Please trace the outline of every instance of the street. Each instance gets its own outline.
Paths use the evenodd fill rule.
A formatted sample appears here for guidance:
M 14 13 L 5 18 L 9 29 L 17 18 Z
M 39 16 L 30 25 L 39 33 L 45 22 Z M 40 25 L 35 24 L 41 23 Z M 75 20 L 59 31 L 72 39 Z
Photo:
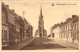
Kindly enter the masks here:
M 1 44 L 2 50 L 79 50 L 79 14 L 78 12 L 79 8 L 78 10 L 79 6 L 78 8 L 79 3 L 75 2 L 68 3 L 68 2 L 58 2 L 58 3 L 56 2 L 52 3 L 54 2 L 18 2 L 18 3 L 16 2 L 1 2 L 1 23 L 2 21 L 1 26 L 2 26 L 1 35 Z M 63 3 L 65 3 L 65 5 L 66 6 L 59 6 L 59 4 L 60 3 L 61 3 L 60 5 L 64 5 Z M 71 3 L 76 4 L 75 6 L 69 5 L 71 4 L 73 4 Z M 58 5 L 54 5 L 55 4 L 57 4 L 58 4 Z M 53 8 L 53 4 L 54 6 Z M 14 4 L 15 3 L 15 6 Z
M 51 40 L 53 39 L 43 38 L 36 38 L 34 42 L 27 46 L 25 46 L 22 48 L 20 49 L 23 50 L 38 50 L 49 49 L 53 49 L 51 50 L 56 49 L 62 49 L 60 50 L 65 49 L 70 49 L 68 50 L 73 49 L 77 49 L 71 46 L 66 45 L 62 43 L 60 43 L 54 40 L 55 39 Z

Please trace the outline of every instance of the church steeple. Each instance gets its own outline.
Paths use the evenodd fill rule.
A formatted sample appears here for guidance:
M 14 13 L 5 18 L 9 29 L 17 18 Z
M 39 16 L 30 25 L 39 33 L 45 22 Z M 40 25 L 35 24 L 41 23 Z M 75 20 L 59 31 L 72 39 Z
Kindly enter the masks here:
M 43 17 L 42 12 L 42 7 L 41 5 L 40 12 L 40 16 Z
M 39 21 L 43 21 L 43 17 L 42 10 L 42 5 L 40 8 L 40 12 Z
M 38 30 L 36 32 L 37 35 L 39 35 L 39 37 L 45 37 L 47 34 L 47 32 L 44 28 L 44 23 L 42 11 L 42 5 L 40 8 L 40 14 L 38 24 Z

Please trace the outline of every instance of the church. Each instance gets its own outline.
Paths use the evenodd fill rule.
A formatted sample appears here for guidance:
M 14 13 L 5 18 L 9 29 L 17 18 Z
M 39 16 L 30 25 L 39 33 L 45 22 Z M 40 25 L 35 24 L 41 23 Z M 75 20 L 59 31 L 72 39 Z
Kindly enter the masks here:
M 38 28 L 35 33 L 35 36 L 38 37 L 47 37 L 47 32 L 44 28 L 44 24 L 42 12 L 42 8 L 41 6 L 40 13 L 38 24 Z

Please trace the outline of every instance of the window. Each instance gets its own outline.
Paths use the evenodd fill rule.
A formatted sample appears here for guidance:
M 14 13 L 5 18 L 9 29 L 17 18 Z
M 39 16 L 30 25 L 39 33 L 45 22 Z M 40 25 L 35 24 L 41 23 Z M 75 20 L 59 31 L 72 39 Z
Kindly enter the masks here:
M 69 28 L 69 23 L 68 25 L 68 30 Z
M 66 26 L 66 31 L 67 29 L 67 24 Z
M 6 25 L 6 13 L 4 12 L 2 12 L 2 23 L 5 23 Z
M 67 25 L 67 31 L 68 29 L 68 23 Z
M 2 37 L 3 35 L 2 40 L 4 42 L 8 41 L 7 40 L 7 31 L 5 30 L 2 31 Z
M 15 20 L 14 15 L 13 15 L 9 13 L 8 14 L 8 18 L 9 22 L 13 24 L 14 25 L 15 24 Z
M 71 35 L 71 31 L 69 31 L 69 38 L 73 37 Z
M 65 27 L 65 32 L 66 30 L 66 25 Z
M 74 24 L 73 26 L 73 31 L 74 29 Z
M 69 29 L 71 29 L 71 24 L 69 24 Z
M 77 23 L 75 26 L 75 29 L 78 29 Z

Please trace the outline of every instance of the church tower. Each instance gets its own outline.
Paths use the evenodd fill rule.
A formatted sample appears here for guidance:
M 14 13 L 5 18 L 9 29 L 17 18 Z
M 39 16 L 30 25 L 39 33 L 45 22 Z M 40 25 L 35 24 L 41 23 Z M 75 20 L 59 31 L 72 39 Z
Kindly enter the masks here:
M 44 28 L 44 22 L 42 12 L 42 6 L 40 9 L 40 14 L 38 24 L 38 28 L 35 33 L 35 36 L 42 37 L 47 37 L 47 32 Z
M 39 37 L 43 37 L 44 31 L 44 24 L 42 12 L 42 8 L 41 6 L 40 13 L 38 26 L 39 32 Z

